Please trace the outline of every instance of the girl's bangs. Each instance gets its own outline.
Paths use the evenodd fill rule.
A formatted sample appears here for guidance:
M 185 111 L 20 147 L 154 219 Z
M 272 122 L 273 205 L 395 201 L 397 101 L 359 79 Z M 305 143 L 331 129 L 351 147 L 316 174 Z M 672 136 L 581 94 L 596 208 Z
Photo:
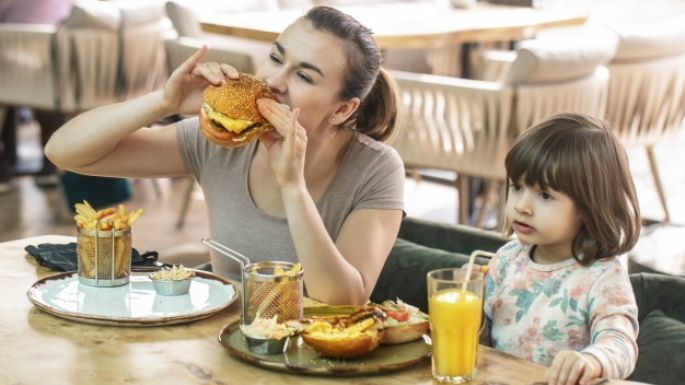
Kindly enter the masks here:
M 516 182 L 531 186 L 537 185 L 543 190 L 549 188 L 559 191 L 563 191 L 562 186 L 562 182 L 559 177 L 559 170 L 562 163 L 561 155 L 564 151 L 559 151 L 553 142 L 544 141 L 548 143 L 530 143 L 527 145 L 522 142 L 512 148 L 505 161 L 505 165 L 508 177 L 512 182 Z

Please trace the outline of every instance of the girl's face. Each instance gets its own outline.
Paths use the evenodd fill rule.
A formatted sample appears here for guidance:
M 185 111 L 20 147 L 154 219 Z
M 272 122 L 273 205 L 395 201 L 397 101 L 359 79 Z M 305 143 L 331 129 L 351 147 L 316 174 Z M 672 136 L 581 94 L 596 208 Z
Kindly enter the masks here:
M 506 217 L 522 244 L 537 245 L 536 256 L 540 256 L 539 262 L 558 262 L 572 257 L 571 246 L 574 238 L 578 232 L 582 223 L 582 219 L 573 200 L 567 194 L 551 189 L 541 190 L 538 185 L 530 186 L 511 180 L 509 193 L 506 205 Z
M 292 109 L 301 108 L 299 123 L 309 132 L 323 126 L 331 126 L 331 119 L 343 103 L 339 102 L 337 96 L 342 86 L 343 73 L 346 63 L 343 42 L 333 35 L 314 29 L 308 20 L 301 19 L 288 27 L 278 38 L 272 46 L 269 58 L 263 63 L 257 72 L 257 77 L 265 80 L 274 92 L 279 102 L 288 105 Z

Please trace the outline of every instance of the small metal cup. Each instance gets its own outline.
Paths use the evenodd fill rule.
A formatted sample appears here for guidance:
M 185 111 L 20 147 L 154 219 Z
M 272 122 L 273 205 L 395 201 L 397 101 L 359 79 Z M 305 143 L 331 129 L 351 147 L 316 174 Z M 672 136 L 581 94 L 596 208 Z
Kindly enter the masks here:
M 107 287 L 128 284 L 131 271 L 131 264 L 132 240 L 130 227 L 129 229 L 118 231 L 112 230 L 106 231 L 91 229 L 78 229 L 77 245 L 77 254 L 78 276 L 79 282 L 87 285 Z
M 244 334 L 247 344 L 248 348 L 252 353 L 259 354 L 278 354 L 283 353 L 284 348 L 287 341 L 288 341 L 289 337 L 284 337 L 280 339 L 251 337 Z
M 156 292 L 161 295 L 171 296 L 182 295 L 187 294 L 191 285 L 192 280 L 192 276 L 186 279 L 178 280 L 162 280 L 150 278 L 152 282 Z

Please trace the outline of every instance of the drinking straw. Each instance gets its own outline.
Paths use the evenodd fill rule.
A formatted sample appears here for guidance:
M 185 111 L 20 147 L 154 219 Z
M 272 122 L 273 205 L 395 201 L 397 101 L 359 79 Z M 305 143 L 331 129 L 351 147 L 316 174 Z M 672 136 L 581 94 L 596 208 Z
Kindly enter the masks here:
M 469 280 L 472 273 L 474 263 L 476 255 L 480 253 L 480 252 L 481 251 L 477 250 L 470 254 L 466 272 L 462 285 L 462 291 L 466 291 L 468 283 Z

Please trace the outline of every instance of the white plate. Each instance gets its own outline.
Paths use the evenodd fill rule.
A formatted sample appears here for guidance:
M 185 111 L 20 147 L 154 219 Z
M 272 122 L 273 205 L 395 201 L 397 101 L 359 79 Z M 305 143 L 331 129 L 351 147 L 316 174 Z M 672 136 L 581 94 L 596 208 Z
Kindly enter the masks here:
M 27 292 L 28 299 L 40 309 L 56 316 L 80 322 L 105 325 L 124 326 L 154 326 L 184 323 L 206 318 L 231 305 L 237 298 L 237 291 L 231 283 L 211 273 L 196 270 L 188 294 L 176 296 L 166 296 L 157 294 L 149 277 L 150 270 L 138 273 L 134 270 L 129 284 L 112 287 L 95 287 L 79 283 L 76 273 L 72 272 L 63 273 L 44 278 L 34 283 Z

